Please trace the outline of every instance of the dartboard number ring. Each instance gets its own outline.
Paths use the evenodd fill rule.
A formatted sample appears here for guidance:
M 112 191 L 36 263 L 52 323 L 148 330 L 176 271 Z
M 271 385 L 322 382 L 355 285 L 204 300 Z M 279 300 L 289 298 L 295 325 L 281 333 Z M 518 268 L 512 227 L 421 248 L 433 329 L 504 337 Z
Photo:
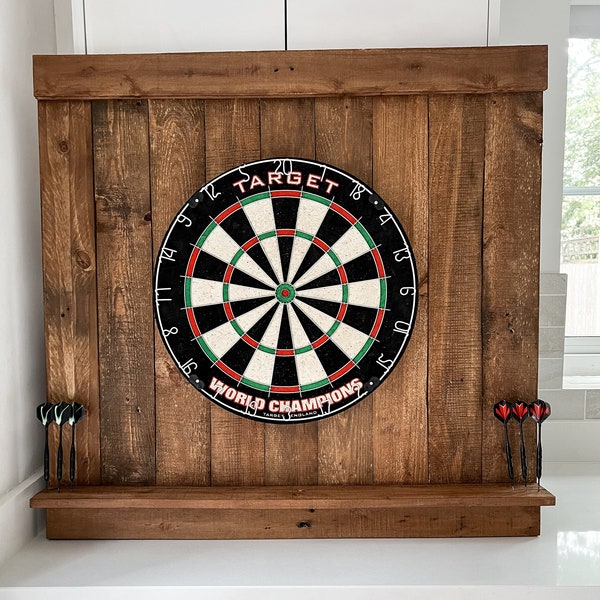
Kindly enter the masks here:
M 305 159 L 266 159 L 239 166 L 208 182 L 183 205 L 168 229 L 157 256 L 154 287 L 157 324 L 168 352 L 189 382 L 213 402 L 241 416 L 266 422 L 285 423 L 304 422 L 329 416 L 353 406 L 377 388 L 396 365 L 406 347 L 415 322 L 418 294 L 415 262 L 408 238 L 390 207 L 369 186 L 333 166 Z

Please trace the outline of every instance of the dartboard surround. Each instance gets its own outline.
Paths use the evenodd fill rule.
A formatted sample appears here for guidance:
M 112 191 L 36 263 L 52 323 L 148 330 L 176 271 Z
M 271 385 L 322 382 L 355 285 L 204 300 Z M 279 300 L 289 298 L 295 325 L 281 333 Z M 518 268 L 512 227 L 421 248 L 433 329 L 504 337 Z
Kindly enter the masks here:
M 159 250 L 155 276 L 155 299 L 157 322 L 167 349 L 188 381 L 215 403 L 246 417 L 268 422 L 288 423 L 323 418 L 350 407 L 376 389 L 394 367 L 406 347 L 415 318 L 417 301 L 415 261 L 406 235 L 392 211 L 374 191 L 350 175 L 328 165 L 300 159 L 269 159 L 243 165 L 219 176 L 195 193 L 175 217 Z

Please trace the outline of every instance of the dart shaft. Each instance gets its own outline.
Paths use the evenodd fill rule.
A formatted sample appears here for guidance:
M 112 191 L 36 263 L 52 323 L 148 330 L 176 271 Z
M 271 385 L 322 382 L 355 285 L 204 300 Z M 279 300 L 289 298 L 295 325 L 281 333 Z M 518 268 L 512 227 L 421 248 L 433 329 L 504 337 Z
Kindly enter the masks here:
M 506 423 L 504 427 L 505 433 L 505 437 L 506 453 L 508 474 L 511 481 L 514 481 L 514 473 L 512 455 L 509 439 L 507 425 L 506 427 Z
M 523 426 L 521 421 L 520 426 L 520 449 L 521 469 L 522 477 L 525 482 L 527 482 L 528 472 L 527 465 L 525 444 L 523 432 Z
M 537 449 L 536 458 L 536 476 L 539 484 L 541 478 L 542 472 L 542 450 L 541 427 L 541 423 L 538 423 Z
M 62 438 L 62 424 L 59 428 L 59 442 L 57 456 L 57 480 L 59 484 L 62 479 L 63 455 Z
M 70 454 L 70 459 L 69 478 L 71 483 L 74 481 L 75 475 L 75 426 L 73 423 L 72 428 L 72 434 Z
M 49 480 L 50 471 L 49 460 L 49 452 L 48 429 L 48 425 L 45 428 L 45 437 L 44 460 L 44 480 L 46 483 L 46 488 Z

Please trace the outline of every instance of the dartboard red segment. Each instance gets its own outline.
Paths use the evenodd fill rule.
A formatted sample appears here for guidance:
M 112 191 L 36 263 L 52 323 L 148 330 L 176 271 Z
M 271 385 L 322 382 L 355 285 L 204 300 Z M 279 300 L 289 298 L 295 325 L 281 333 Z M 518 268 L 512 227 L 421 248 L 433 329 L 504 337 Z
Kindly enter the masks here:
M 330 165 L 302 159 L 277 157 L 238 166 L 207 183 L 183 205 L 166 232 L 157 257 L 155 273 L 155 306 L 157 323 L 168 352 L 190 384 L 215 403 L 243 417 L 274 423 L 304 422 L 327 417 L 352 407 L 381 385 L 404 353 L 415 321 L 417 306 L 417 276 L 414 258 L 407 236 L 390 207 L 368 186 L 351 175 Z

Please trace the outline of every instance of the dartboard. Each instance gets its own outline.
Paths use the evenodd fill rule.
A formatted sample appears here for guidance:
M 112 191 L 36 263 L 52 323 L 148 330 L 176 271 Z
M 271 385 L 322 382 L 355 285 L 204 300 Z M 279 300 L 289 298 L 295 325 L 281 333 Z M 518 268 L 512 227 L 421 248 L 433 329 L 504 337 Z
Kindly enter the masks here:
M 407 345 L 414 324 L 417 305 L 417 278 L 414 257 L 406 235 L 390 207 L 368 186 L 346 172 L 329 165 L 302 159 L 280 158 L 247 163 L 224 173 L 205 185 L 186 202 L 171 223 L 157 255 L 155 275 L 155 307 L 158 327 L 169 353 L 187 380 L 211 401 L 242 416 L 266 422 L 291 423 L 321 419 L 351 407 L 376 389 L 394 368 Z

